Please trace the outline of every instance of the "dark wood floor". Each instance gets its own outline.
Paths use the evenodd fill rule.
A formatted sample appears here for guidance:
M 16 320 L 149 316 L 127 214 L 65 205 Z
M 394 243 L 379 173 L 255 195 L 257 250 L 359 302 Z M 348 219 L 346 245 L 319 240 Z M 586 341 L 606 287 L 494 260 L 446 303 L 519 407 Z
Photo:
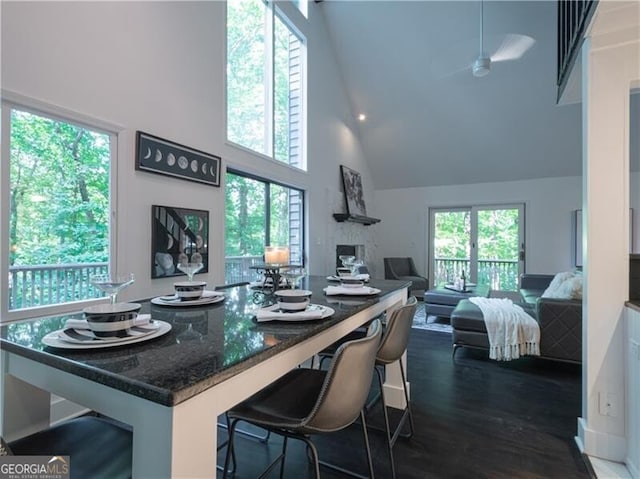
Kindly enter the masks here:
M 533 358 L 525 358 L 507 363 L 488 361 L 486 352 L 464 349 L 457 351 L 455 364 L 451 358 L 451 336 L 445 333 L 413 329 L 408 352 L 409 375 L 416 432 L 411 440 L 399 439 L 394 450 L 398 477 L 410 479 L 439 478 L 533 478 L 556 479 L 589 478 L 590 474 L 573 440 L 576 430 L 577 418 L 581 413 L 581 374 L 579 366 L 552 362 Z M 354 425 L 347 430 L 317 439 L 320 457 L 362 472 L 366 472 L 359 425 Z M 273 436 L 267 445 L 239 436 L 236 444 L 239 462 L 235 478 L 254 478 L 280 449 L 281 439 Z M 313 476 L 306 462 L 304 447 L 295 441 L 289 445 L 285 477 L 295 479 Z M 382 433 L 370 432 L 377 478 L 386 478 L 390 476 Z M 379 422 L 381 414 L 379 405 L 372 412 L 371 422 Z M 322 478 L 345 477 L 324 469 Z M 222 430 L 218 438 L 227 437 Z

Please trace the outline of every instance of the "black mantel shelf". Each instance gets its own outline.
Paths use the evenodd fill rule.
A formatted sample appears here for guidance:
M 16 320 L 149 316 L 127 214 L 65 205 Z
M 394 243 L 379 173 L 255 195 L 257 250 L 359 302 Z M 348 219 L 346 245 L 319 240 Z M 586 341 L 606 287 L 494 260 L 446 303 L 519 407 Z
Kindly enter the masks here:
M 336 221 L 341 222 L 346 222 L 344 221 L 360 223 L 364 225 L 370 225 L 375 224 L 381 221 L 380 219 L 359 215 L 353 215 L 345 213 L 334 213 L 333 216 Z

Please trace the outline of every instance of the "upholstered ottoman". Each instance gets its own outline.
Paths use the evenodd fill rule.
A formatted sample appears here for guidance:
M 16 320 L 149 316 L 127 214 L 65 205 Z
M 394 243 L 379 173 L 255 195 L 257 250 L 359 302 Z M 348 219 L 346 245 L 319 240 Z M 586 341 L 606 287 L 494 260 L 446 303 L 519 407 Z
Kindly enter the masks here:
M 472 288 L 467 292 L 462 292 L 444 288 L 437 288 L 431 289 L 425 292 L 424 297 L 425 311 L 427 315 L 449 318 L 454 310 L 461 300 L 476 296 L 487 297 L 489 294 L 489 287 L 485 285 L 479 285 Z
M 453 356 L 458 348 L 465 347 L 479 348 L 489 350 L 489 343 L 486 328 L 482 312 L 477 306 L 467 299 L 462 299 L 457 305 L 450 315 L 450 322 L 452 326 Z

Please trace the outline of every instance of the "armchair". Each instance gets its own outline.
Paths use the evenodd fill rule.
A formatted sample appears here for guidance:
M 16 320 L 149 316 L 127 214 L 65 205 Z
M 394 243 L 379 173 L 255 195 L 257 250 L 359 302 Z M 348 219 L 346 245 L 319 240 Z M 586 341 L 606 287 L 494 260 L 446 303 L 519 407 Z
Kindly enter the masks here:
M 411 281 L 410 294 L 421 299 L 424 297 L 424 293 L 428 288 L 428 279 L 419 274 L 411 257 L 392 257 L 384 259 L 385 279 L 393 279 L 398 280 Z

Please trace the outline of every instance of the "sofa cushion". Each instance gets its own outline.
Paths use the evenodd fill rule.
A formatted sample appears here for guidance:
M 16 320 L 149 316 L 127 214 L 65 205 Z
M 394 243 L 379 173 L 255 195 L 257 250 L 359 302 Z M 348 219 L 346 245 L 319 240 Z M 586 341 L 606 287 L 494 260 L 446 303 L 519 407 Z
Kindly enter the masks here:
M 534 305 L 539 297 L 543 294 L 544 290 L 532 289 L 521 289 L 520 292 L 524 302 L 528 304 Z

